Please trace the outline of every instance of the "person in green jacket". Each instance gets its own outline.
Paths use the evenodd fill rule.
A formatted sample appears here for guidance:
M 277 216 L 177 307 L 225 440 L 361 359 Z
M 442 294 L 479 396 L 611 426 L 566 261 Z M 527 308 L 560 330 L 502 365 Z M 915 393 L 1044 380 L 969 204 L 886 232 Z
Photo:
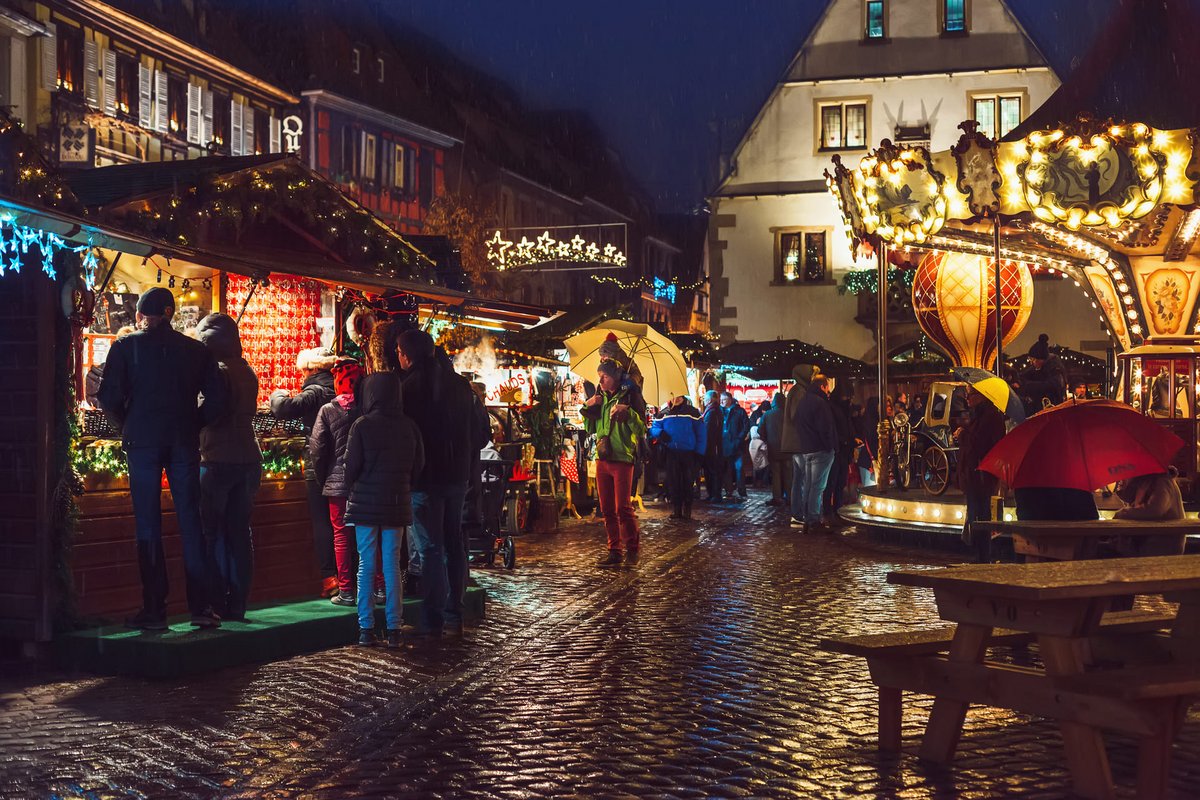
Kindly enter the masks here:
M 625 550 L 624 563 L 634 566 L 638 560 L 640 543 L 637 519 L 631 502 L 634 467 L 638 452 L 638 444 L 646 430 L 644 417 L 632 410 L 628 386 L 624 384 L 624 370 L 615 361 L 603 360 L 598 368 L 599 390 L 585 403 L 581 412 L 588 432 L 597 436 L 597 489 L 607 532 L 608 554 L 599 562 L 599 566 L 615 566 L 622 563 L 622 542 Z

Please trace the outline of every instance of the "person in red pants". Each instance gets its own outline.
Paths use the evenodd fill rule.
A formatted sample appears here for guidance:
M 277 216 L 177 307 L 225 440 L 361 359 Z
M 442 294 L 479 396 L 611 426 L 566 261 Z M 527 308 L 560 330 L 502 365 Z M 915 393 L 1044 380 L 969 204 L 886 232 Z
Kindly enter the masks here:
M 332 528 L 338 590 L 331 598 L 332 604 L 352 607 L 356 606 L 356 547 L 354 530 L 344 522 L 349 487 L 345 479 L 345 455 L 351 426 L 357 416 L 355 389 L 364 372 L 355 359 L 342 359 L 332 369 L 335 393 L 335 398 L 321 407 L 313 427 L 311 450 L 313 454 L 316 477 L 328 505 L 329 518 Z
M 614 361 L 604 359 L 598 368 L 599 389 L 585 404 L 581 412 L 588 432 L 597 436 L 597 488 L 608 538 L 608 554 L 598 562 L 600 566 L 615 566 L 622 563 L 622 544 L 624 548 L 624 563 L 631 566 L 638 563 L 640 544 L 638 524 L 631 501 L 633 476 L 639 441 L 646 435 L 645 421 L 641 414 L 632 411 L 628 387 L 622 367 Z

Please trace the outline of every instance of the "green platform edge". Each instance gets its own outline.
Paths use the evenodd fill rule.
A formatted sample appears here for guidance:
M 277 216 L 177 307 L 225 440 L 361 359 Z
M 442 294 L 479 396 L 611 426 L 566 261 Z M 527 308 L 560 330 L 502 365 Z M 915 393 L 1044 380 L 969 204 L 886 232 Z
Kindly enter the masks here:
M 59 664 L 69 669 L 104 675 L 125 675 L 161 679 L 206 673 L 232 666 L 261 663 L 354 643 L 358 634 L 356 609 L 336 606 L 324 598 L 251 607 L 246 622 L 225 622 L 219 629 L 203 630 L 192 627 L 185 616 L 172 619 L 168 632 L 145 632 L 114 625 L 62 633 L 53 642 Z M 484 618 L 486 591 L 480 587 L 469 587 L 465 596 L 464 615 L 468 622 Z M 421 606 L 421 599 L 406 599 L 402 614 L 405 623 L 416 624 Z M 385 625 L 382 607 L 376 607 L 376 626 L 381 629 Z

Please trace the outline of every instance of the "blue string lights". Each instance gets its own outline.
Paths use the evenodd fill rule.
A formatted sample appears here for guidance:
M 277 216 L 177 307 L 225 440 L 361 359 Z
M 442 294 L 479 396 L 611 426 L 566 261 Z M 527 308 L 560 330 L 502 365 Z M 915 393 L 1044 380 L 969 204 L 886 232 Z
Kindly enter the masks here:
M 665 300 L 671 304 L 675 304 L 677 288 L 674 283 L 668 283 L 661 278 L 655 277 L 652 283 L 653 295 L 656 300 Z
M 94 286 L 99 263 L 91 245 L 72 245 L 55 233 L 17 224 L 12 214 L 0 214 L 0 276 L 10 272 L 20 272 L 24 257 L 35 247 L 42 255 L 42 271 L 53 280 L 57 277 L 53 259 L 60 252 L 82 253 L 83 269 L 88 286 Z

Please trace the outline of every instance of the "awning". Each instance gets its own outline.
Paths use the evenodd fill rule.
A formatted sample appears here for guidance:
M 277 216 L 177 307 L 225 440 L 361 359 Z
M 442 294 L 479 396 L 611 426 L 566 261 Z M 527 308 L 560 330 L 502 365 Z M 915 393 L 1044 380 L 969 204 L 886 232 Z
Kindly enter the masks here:
M 153 243 L 155 252 L 247 276 L 264 277 L 273 272 L 293 274 L 368 292 L 400 290 L 444 304 L 461 305 L 469 295 L 434 284 L 434 264 L 400 235 L 291 155 L 269 155 L 231 158 L 218 157 L 106 167 L 63 174 L 72 191 L 100 224 Z
M 822 347 L 793 339 L 759 342 L 741 342 L 728 345 L 715 353 L 718 364 L 760 380 L 791 380 L 794 366 L 801 364 L 812 364 L 818 366 L 824 373 L 841 378 L 866 378 L 875 374 L 874 368 L 865 362 L 829 351 Z
M 477 298 L 472 297 L 467 299 L 451 310 L 441 309 L 435 307 L 426 312 L 431 318 L 463 322 L 474 327 L 499 332 L 516 332 L 525 331 L 548 322 L 560 316 L 562 312 L 543 307 L 496 300 Z

